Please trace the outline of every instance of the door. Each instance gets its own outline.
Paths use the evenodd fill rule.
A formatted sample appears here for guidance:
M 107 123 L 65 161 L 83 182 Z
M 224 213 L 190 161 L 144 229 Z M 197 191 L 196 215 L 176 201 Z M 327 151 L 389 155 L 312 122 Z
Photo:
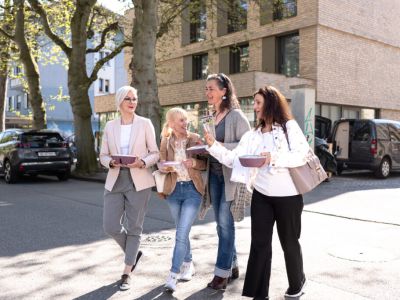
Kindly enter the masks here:
M 400 167 L 400 123 L 391 123 L 389 124 L 390 136 L 391 146 L 390 146 L 392 158 L 392 163 L 393 167 Z
M 371 153 L 371 146 L 373 131 L 373 123 L 369 121 L 363 121 L 355 120 L 353 126 L 351 134 L 350 147 L 350 161 L 352 162 L 367 163 L 372 161 L 373 157 Z
M 348 121 L 343 121 L 345 122 L 339 122 L 337 126 L 333 140 L 335 148 L 334 151 L 337 159 L 347 160 L 349 157 L 349 130 L 350 126 Z

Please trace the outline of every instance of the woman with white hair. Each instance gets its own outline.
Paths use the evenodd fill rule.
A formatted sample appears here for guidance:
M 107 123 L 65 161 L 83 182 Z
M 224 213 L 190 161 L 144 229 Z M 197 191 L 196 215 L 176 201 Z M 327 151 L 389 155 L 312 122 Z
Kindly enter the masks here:
M 149 119 L 139 116 L 135 112 L 138 102 L 136 89 L 130 86 L 123 86 L 117 91 L 115 99 L 117 108 L 120 112 L 120 118 L 107 122 L 102 139 L 100 158 L 101 164 L 109 169 L 106 179 L 104 197 L 103 223 L 104 231 L 114 239 L 122 249 L 125 255 L 123 272 L 119 286 L 122 291 L 130 288 L 130 276 L 142 254 L 139 248 L 145 214 L 151 194 L 151 189 L 155 184 L 152 174 L 149 168 L 159 160 L 159 152 L 156 142 L 154 126 Z M 128 155 L 135 156 L 136 160 L 129 164 L 122 164 L 111 158 L 117 155 Z

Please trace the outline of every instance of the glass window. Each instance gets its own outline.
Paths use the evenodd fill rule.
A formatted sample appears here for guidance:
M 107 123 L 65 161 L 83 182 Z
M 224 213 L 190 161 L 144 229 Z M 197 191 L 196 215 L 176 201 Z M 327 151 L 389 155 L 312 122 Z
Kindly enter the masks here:
M 207 77 L 208 73 L 208 55 L 206 54 L 200 54 L 196 55 L 193 55 L 192 58 L 193 59 L 192 64 L 192 68 L 193 72 L 192 79 L 193 80 L 205 79 Z
M 251 128 L 256 126 L 256 116 L 254 110 L 254 101 L 253 97 L 247 97 L 245 98 L 241 98 L 239 99 L 240 107 L 243 112 L 248 120 L 249 120 Z
M 283 19 L 295 16 L 297 15 L 297 0 L 273 0 L 273 19 L 274 21 Z
M 248 44 L 229 48 L 230 49 L 230 72 L 231 74 L 245 72 L 249 70 L 249 45 Z
M 103 92 L 103 79 L 100 78 L 99 81 L 99 92 Z
M 371 124 L 368 122 L 361 122 L 359 121 L 354 123 L 353 131 L 354 133 L 353 140 L 356 141 L 362 141 L 364 142 L 369 141 L 371 132 Z
M 12 111 L 14 108 L 14 97 L 10 96 L 12 97 L 8 97 L 8 111 Z
M 385 124 L 377 123 L 376 126 L 377 135 L 377 139 L 382 140 L 389 140 L 389 132 L 387 124 Z
M 228 33 L 236 32 L 239 31 L 243 30 L 247 28 L 247 17 L 248 5 L 247 0 L 231 0 L 233 1 L 229 1 L 227 14 L 228 16 L 228 27 L 227 29 Z
M 24 94 L 24 109 L 29 109 L 30 107 L 29 100 L 29 96 L 28 94 Z
M 104 91 L 105 93 L 109 93 L 110 85 L 110 81 L 108 80 L 104 80 Z
M 19 111 L 21 110 L 22 106 L 22 102 L 21 95 L 17 95 L 16 98 L 16 110 Z
M 283 36 L 278 38 L 278 45 L 279 49 L 278 54 L 278 59 L 279 73 L 285 75 L 289 77 L 294 77 L 299 75 L 299 34 L 293 34 L 291 35 Z
M 207 18 L 206 11 L 206 7 L 204 1 L 191 1 L 189 8 L 190 26 L 190 43 L 202 41 L 206 39 Z
M 390 137 L 391 141 L 396 142 L 400 142 L 400 124 L 394 123 L 393 124 L 389 124 L 390 132 Z

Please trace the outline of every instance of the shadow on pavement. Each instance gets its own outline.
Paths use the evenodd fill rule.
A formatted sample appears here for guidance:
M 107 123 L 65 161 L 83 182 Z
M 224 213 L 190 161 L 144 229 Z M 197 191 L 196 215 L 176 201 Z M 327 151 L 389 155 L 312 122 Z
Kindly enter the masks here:
M 137 300 L 147 300 L 151 299 L 164 300 L 177 300 L 177 298 L 173 296 L 174 295 L 170 293 L 165 291 L 164 286 L 165 285 L 160 285 L 147 293 L 137 298 L 134 299 Z
M 209 288 L 205 288 L 201 290 L 200 290 L 197 292 L 186 298 L 184 299 L 187 300 L 198 300 L 202 299 L 215 300 L 219 300 L 224 298 L 224 291 L 219 291 L 213 290 Z
M 98 299 L 108 299 L 112 296 L 119 291 L 118 281 L 115 282 L 106 286 L 102 286 L 102 287 L 88 293 L 76 298 L 73 299 L 75 300 L 79 300 Z

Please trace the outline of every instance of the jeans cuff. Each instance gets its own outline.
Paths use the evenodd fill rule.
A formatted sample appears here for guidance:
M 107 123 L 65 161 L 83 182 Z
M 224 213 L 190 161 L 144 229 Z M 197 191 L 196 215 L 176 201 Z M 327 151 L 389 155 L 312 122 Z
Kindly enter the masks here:
M 231 270 L 230 269 L 226 270 L 221 269 L 217 267 L 215 267 L 214 271 L 214 275 L 217 276 L 224 278 L 228 278 L 231 274 Z

